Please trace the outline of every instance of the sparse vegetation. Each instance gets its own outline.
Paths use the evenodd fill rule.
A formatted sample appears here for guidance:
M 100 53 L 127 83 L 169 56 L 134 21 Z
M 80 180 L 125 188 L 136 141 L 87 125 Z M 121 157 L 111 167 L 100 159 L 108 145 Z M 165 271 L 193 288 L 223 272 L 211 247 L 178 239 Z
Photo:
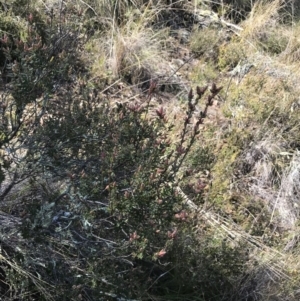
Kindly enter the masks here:
M 299 8 L 295 1 L 166 1 L 47 1 L 12 0 L 0 2 L 0 191 L 1 209 L 0 300 L 107 300 L 298 301 L 300 296 L 299 249 L 299 126 L 298 50 Z

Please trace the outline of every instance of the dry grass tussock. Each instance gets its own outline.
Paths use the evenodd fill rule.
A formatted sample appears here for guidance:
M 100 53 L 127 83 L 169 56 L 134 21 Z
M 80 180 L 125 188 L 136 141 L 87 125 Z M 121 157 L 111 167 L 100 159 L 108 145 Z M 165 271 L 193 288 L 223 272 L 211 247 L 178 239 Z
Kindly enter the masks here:
M 109 60 L 114 76 L 122 76 L 126 78 L 129 83 L 136 84 L 149 81 L 152 76 L 153 78 L 156 71 L 157 73 L 158 61 L 158 56 L 160 59 L 160 63 L 163 59 L 164 55 L 161 43 L 162 35 L 166 32 L 155 33 L 150 29 L 136 27 L 134 28 L 130 27 L 134 24 L 129 22 L 125 28 L 117 29 L 112 38 L 112 43 Z
M 108 68 L 112 73 L 115 78 L 121 77 L 125 82 L 143 89 L 149 88 L 150 79 L 157 77 L 159 72 L 169 69 L 168 65 L 166 61 L 167 57 L 166 44 L 170 31 L 166 28 L 154 31 L 148 24 L 155 23 L 161 9 L 159 6 L 153 9 L 146 7 L 143 12 L 137 9 L 133 9 L 126 12 L 126 24 L 120 25 L 113 23 L 109 32 L 104 41 L 106 52 Z
M 252 170 L 247 174 L 249 186 L 249 191 L 253 197 L 263 200 L 268 207 L 271 214 L 269 224 L 275 224 L 277 228 L 289 229 L 294 228 L 297 222 L 298 210 L 298 201 L 296 201 L 298 193 L 295 189 L 297 174 L 297 156 L 286 151 L 286 142 L 276 133 L 272 132 L 258 141 L 253 143 L 251 147 L 244 156 L 243 164 L 246 170 Z
M 273 1 L 256 1 L 248 17 L 241 25 L 242 30 L 238 33 L 243 45 L 247 47 L 247 57 L 249 57 L 263 51 L 268 56 L 272 56 L 281 54 L 291 48 L 294 43 L 292 38 L 294 29 L 290 26 L 286 26 L 285 24 L 284 18 L 281 12 L 285 6 L 285 1 L 279 0 Z M 288 16 L 287 18 L 291 21 L 293 16 Z
M 299 26 L 298 22 L 295 22 L 293 14 L 287 13 L 282 13 L 285 11 L 285 7 L 290 3 L 280 0 L 275 1 L 257 1 L 254 5 L 248 18 L 241 24 L 242 30 L 240 33 L 240 37 L 248 47 L 247 55 L 254 54 L 263 50 L 267 56 L 269 55 L 270 57 L 279 56 L 275 63 L 282 63 L 285 65 L 292 65 L 298 61 L 299 55 Z
M 291 65 L 295 64 L 297 65 L 299 64 L 300 52 L 299 53 L 300 42 L 299 35 L 300 27 L 298 23 L 295 24 L 295 25 L 289 28 L 284 28 L 284 32 L 283 33 L 284 35 L 289 37 L 288 42 L 286 49 L 282 52 L 281 57 L 282 61 Z
M 242 25 L 243 29 L 242 34 L 243 32 L 243 37 L 247 38 L 251 38 L 255 40 L 260 38 L 260 34 L 264 32 L 280 19 L 279 10 L 283 4 L 283 0 L 274 0 L 276 1 L 267 2 L 259 1 L 255 3 L 253 8 L 250 13 L 248 18 L 244 21 Z

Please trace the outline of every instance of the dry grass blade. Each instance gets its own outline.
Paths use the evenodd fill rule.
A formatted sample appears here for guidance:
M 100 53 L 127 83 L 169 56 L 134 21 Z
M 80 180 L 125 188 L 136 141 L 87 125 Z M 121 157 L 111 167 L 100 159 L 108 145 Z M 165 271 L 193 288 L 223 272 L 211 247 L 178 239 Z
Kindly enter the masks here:
M 192 212 L 197 212 L 200 224 L 204 220 L 214 228 L 224 234 L 228 238 L 232 241 L 238 244 L 244 242 L 245 242 L 253 247 L 252 253 L 258 261 L 263 260 L 264 264 L 268 261 L 269 268 L 273 270 L 281 276 L 285 277 L 286 279 L 290 279 L 287 273 L 284 272 L 285 267 L 286 268 L 284 260 L 286 255 L 273 248 L 271 248 L 265 244 L 259 239 L 252 236 L 247 233 L 231 220 L 220 216 L 212 212 L 209 212 L 204 209 L 200 209 L 193 201 L 189 199 L 187 195 L 183 192 L 179 186 L 176 187 L 177 191 L 183 199 L 184 204 L 188 206 Z M 277 259 L 275 264 L 274 259 Z

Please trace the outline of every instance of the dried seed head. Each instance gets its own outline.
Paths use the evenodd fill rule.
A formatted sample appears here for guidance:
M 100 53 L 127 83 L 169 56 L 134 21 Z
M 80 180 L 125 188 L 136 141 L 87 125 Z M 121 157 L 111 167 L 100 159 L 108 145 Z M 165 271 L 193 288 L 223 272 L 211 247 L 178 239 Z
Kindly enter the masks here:
M 160 107 L 160 108 L 156 110 L 157 117 L 158 116 L 160 119 L 164 119 L 166 114 L 165 109 L 164 111 L 163 107 Z
M 213 83 L 210 90 L 213 95 L 215 95 L 219 93 L 223 87 L 222 86 L 218 88 L 215 83 Z
M 192 87 L 189 92 L 188 97 L 189 102 L 191 102 L 193 98 L 194 94 L 193 96 L 193 92 Z
M 200 97 L 202 97 L 206 90 L 207 90 L 208 86 L 207 85 L 203 87 L 201 87 L 197 86 L 196 89 L 197 95 Z

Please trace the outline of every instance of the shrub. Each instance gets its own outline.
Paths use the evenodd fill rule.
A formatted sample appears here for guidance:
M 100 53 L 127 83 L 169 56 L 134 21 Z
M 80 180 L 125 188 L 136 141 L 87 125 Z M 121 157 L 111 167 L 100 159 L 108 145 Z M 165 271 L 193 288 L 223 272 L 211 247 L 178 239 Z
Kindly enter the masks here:
M 64 187 L 60 194 L 48 194 L 48 204 L 34 199 L 28 207 L 28 216 L 22 227 L 23 236 L 36 242 L 43 253 L 50 242 L 57 245 L 62 237 L 70 244 L 61 255 L 53 254 L 58 266 L 51 268 L 52 263 L 44 258 L 45 264 L 50 270 L 44 279 L 49 283 L 55 284 L 62 277 L 60 269 L 77 270 L 79 267 L 72 257 L 75 250 L 83 256 L 80 267 L 73 280 L 69 279 L 73 285 L 88 285 L 90 296 L 100 296 L 111 291 L 110 286 L 114 293 L 134 297 L 144 293 L 145 285 L 156 289 L 160 282 L 156 284 L 164 269 L 156 261 L 167 261 L 176 243 L 174 239 L 182 240 L 189 224 L 185 222 L 188 218 L 187 210 L 176 190 L 176 175 L 194 141 L 198 132 L 197 128 L 205 116 L 206 108 L 195 126 L 191 128 L 190 123 L 195 109 L 190 92 L 189 108 L 183 123 L 180 142 L 174 145 L 168 140 L 168 133 L 173 125 L 168 122 L 167 113 L 162 106 L 151 112 L 147 104 L 119 104 L 114 109 L 94 94 L 87 99 L 74 97 L 68 93 L 61 96 L 65 100 L 48 106 L 48 114 L 43 123 L 28 140 L 27 145 L 29 152 L 27 160 L 35 171 L 47 178 L 60 182 Z M 144 283 L 139 279 L 156 267 L 159 274 Z M 65 294 L 65 289 L 62 285 L 60 294 Z M 105 279 L 105 284 L 98 280 Z M 106 282 L 110 284 L 107 288 Z

